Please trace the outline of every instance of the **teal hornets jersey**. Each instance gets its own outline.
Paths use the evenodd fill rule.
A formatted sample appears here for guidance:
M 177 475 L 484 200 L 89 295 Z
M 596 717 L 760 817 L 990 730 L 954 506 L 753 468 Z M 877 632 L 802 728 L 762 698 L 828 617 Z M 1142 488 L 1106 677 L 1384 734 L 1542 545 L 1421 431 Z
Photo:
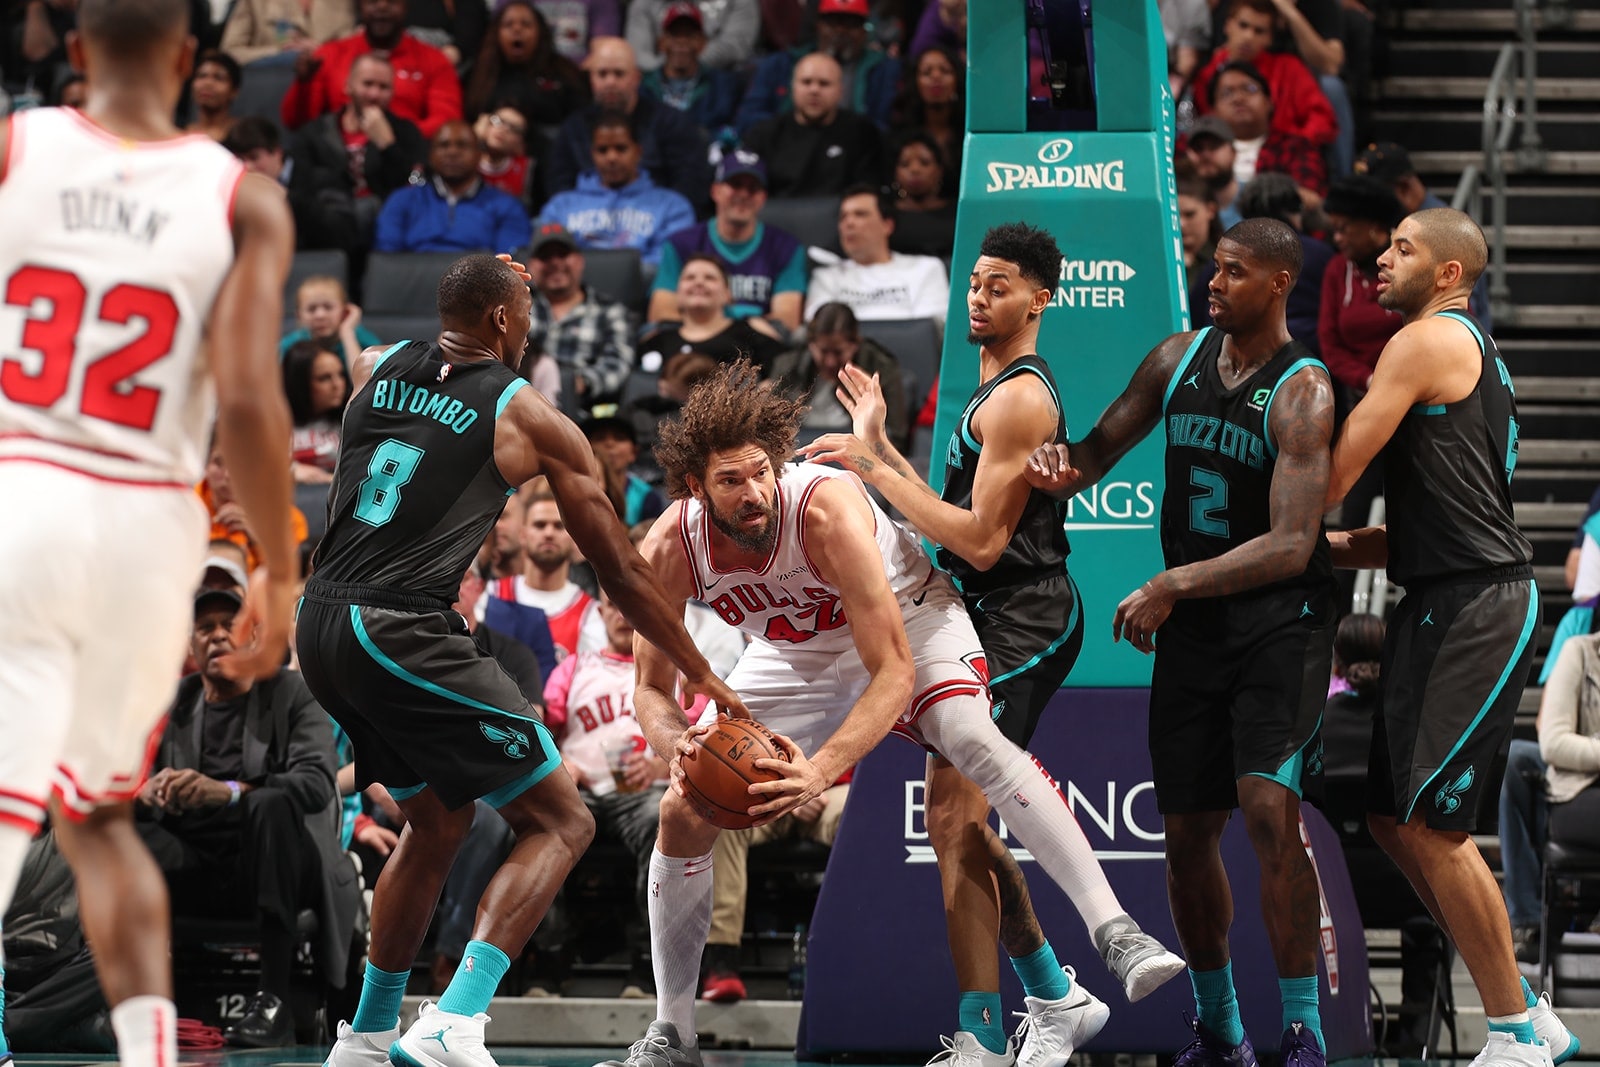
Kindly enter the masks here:
M 1062 575 L 1066 572 L 1065 560 L 1070 550 L 1064 527 L 1066 503 L 1037 490 L 1031 491 L 1014 533 L 993 568 L 983 572 L 941 545 L 936 552 L 939 565 L 952 574 L 964 595 L 977 596 L 992 590 Z M 1034 374 L 1044 382 L 1058 411 L 1054 443 L 1063 444 L 1068 440 L 1057 387 L 1049 366 L 1037 355 L 1028 355 L 1013 362 L 974 392 L 964 409 L 949 442 L 942 499 L 968 511 L 972 509 L 972 493 L 981 446 L 972 435 L 970 424 L 978 409 L 1001 384 L 1020 375 Z
M 314 575 L 325 581 L 377 587 L 434 598 L 448 604 L 456 601 L 462 576 L 501 513 L 512 489 L 494 463 L 495 426 L 499 415 L 526 381 L 499 361 L 450 363 L 433 342 L 410 341 L 397 343 L 384 354 L 366 385 L 351 401 L 345 413 L 340 455 L 330 496 L 327 531 L 313 558 Z
M 1438 313 L 1459 323 L 1472 334 L 1483 357 L 1478 386 L 1465 398 L 1449 405 L 1416 405 L 1405 415 L 1383 453 L 1390 575 L 1398 584 L 1531 563 L 1531 545 L 1515 524 L 1510 485 L 1517 457 L 1518 432 L 1517 413 L 1512 379 L 1492 339 L 1463 311 L 1449 310 Z
M 1271 407 L 1282 382 L 1309 366 L 1328 373 L 1304 345 L 1292 340 L 1247 379 L 1229 388 L 1222 382 L 1217 364 L 1226 334 L 1211 326 L 1198 332 L 1166 388 L 1163 419 L 1167 440 L 1160 537 L 1168 569 L 1217 557 L 1271 530 L 1270 498 L 1277 450 L 1268 426 Z M 1304 573 L 1260 589 L 1327 581 L 1332 573 L 1328 542 L 1320 527 L 1317 542 Z

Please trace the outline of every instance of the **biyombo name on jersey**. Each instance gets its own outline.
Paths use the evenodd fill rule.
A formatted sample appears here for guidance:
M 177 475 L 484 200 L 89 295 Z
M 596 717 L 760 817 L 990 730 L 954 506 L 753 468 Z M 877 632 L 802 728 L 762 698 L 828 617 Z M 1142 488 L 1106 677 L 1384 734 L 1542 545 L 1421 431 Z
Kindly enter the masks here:
M 457 434 L 465 432 L 478 418 L 477 410 L 450 396 L 432 392 L 425 387 L 396 379 L 379 380 L 375 385 L 371 405 L 375 409 L 416 414 L 434 419 Z
M 1125 163 L 1121 160 L 1080 163 L 1066 163 L 1074 148 L 1071 139 L 1057 138 L 1045 143 L 1038 152 L 1038 164 L 992 162 L 987 165 L 989 180 L 984 192 L 991 193 L 1024 189 L 1079 188 L 1125 192 Z

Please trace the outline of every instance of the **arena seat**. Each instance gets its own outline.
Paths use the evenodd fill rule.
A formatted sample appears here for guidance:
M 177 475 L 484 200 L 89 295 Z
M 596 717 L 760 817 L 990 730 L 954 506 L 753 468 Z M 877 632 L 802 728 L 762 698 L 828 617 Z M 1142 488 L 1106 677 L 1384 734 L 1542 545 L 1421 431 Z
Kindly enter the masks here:
M 448 266 L 464 254 L 453 252 L 421 253 L 374 253 L 369 256 L 363 286 L 363 306 L 365 314 L 415 317 L 421 315 L 431 315 L 436 307 L 438 283 Z M 385 336 L 376 326 L 370 326 L 381 337 Z M 437 332 L 436 325 L 429 335 Z
M 863 321 L 859 323 L 861 334 L 881 345 L 893 355 L 901 369 L 907 396 L 908 411 L 914 416 L 922 407 L 928 391 L 939 372 L 941 343 L 939 327 L 933 320 L 926 318 L 919 319 Z
M 281 103 L 294 80 L 294 65 L 289 63 L 264 63 L 256 62 L 243 66 L 239 93 L 232 106 L 232 114 L 237 118 L 256 116 L 266 118 L 281 125 Z
M 622 303 L 630 310 L 643 318 L 647 300 L 647 289 L 639 252 L 634 249 L 591 249 L 583 251 L 585 264 L 584 281 L 591 289 Z
M 418 340 L 431 341 L 437 337 L 440 331 L 438 319 L 434 314 L 370 313 L 365 313 L 362 322 L 369 329 L 386 345 L 405 340 Z M 429 304 L 430 309 L 434 302 L 430 299 Z
M 799 198 L 769 198 L 760 215 L 761 222 L 790 232 L 805 245 L 821 247 L 837 253 L 841 252 L 838 237 L 837 221 L 840 198 L 835 196 Z

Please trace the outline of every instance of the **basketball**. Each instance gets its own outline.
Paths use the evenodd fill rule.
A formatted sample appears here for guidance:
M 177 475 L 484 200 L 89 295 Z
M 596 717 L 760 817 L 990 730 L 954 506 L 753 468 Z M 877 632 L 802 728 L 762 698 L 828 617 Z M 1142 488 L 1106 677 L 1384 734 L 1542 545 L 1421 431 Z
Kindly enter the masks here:
M 685 792 L 691 805 L 702 818 L 721 829 L 741 829 L 750 827 L 754 821 L 746 812 L 752 804 L 764 802 L 746 791 L 751 783 L 775 781 L 783 777 L 776 772 L 753 767 L 754 761 L 761 758 L 788 759 L 787 755 L 771 731 L 754 720 L 738 718 L 719 718 L 712 730 L 695 738 L 696 754 L 683 762 Z

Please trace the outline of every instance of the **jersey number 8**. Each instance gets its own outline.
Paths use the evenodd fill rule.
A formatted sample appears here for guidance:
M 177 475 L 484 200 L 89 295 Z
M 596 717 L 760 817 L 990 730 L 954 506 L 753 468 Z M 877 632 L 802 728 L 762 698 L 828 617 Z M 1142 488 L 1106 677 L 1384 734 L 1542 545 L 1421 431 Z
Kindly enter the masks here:
M 392 438 L 384 441 L 374 450 L 367 467 L 368 475 L 358 486 L 354 514 L 356 519 L 373 527 L 383 526 L 391 520 L 400 503 L 400 489 L 411 480 L 425 453 L 422 449 Z

